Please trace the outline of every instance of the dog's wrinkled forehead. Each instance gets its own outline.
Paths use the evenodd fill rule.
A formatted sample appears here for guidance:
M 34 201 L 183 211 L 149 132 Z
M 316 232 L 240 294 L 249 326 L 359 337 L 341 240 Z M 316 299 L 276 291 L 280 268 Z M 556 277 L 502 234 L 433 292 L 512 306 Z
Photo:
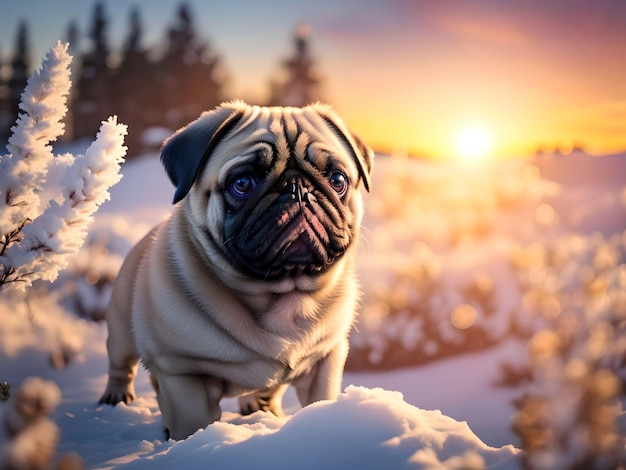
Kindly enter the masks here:
M 170 178 L 176 187 L 175 203 L 184 198 L 197 178 L 202 174 L 204 184 L 215 185 L 236 165 L 257 158 L 259 164 L 268 167 L 286 162 L 291 158 L 305 161 L 322 171 L 331 159 L 345 163 L 345 170 L 356 183 L 360 179 L 369 190 L 369 178 L 373 160 L 373 153 L 341 121 L 328 106 L 317 104 L 302 108 L 250 106 L 242 102 L 231 102 L 203 114 L 195 121 L 178 131 L 164 143 L 161 159 Z
M 345 169 L 353 180 L 357 180 L 359 175 L 356 165 L 350 163 L 349 148 L 318 115 L 311 113 L 307 114 L 300 109 L 292 108 L 260 108 L 252 110 L 241 118 L 238 124 L 216 146 L 203 172 L 215 184 L 223 183 L 232 169 L 242 164 L 252 162 L 261 169 L 268 170 L 272 167 L 281 172 L 291 159 L 299 166 L 311 165 L 323 172 L 329 165 L 344 162 Z

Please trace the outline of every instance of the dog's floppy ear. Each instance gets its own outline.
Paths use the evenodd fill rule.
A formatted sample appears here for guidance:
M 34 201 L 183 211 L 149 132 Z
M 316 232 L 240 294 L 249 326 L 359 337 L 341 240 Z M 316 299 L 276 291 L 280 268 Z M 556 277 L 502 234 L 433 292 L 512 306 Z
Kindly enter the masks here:
M 238 110 L 231 107 L 219 107 L 214 110 L 204 113 L 197 119 L 179 130 L 164 142 L 161 152 L 161 161 L 170 179 L 176 188 L 173 203 L 175 204 L 184 198 L 188 193 L 208 159 L 212 151 L 219 142 L 234 126 L 244 114 L 243 110 Z
M 371 174 L 374 158 L 374 153 L 361 139 L 346 127 L 338 116 L 329 108 L 324 106 L 316 107 L 316 111 L 326 123 L 336 134 L 350 149 L 358 169 L 359 173 L 365 188 L 369 193 L 371 180 Z

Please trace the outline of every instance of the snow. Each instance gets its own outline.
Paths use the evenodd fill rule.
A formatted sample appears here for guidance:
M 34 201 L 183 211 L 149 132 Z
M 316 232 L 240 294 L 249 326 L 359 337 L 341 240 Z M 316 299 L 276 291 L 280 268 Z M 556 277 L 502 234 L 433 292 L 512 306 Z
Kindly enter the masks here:
M 281 467 L 310 469 L 329 468 L 434 468 L 466 468 L 468 462 L 500 469 L 510 465 L 517 453 L 513 446 L 497 449 L 486 446 L 472 433 L 466 423 L 460 423 L 443 415 L 438 411 L 424 411 L 407 404 L 400 393 L 377 389 L 349 386 L 336 401 L 317 402 L 297 412 L 289 418 L 279 418 L 267 413 L 259 412 L 243 418 L 232 415 L 227 419 L 193 435 L 185 441 L 169 442 L 155 448 L 124 467 L 130 469 L 153 468 L 193 467 L 202 461 L 218 468 L 226 467 L 260 469 Z
M 372 388 L 379 387 L 402 392 L 406 401 L 427 410 L 440 410 L 452 418 L 469 423 L 472 430 L 487 444 L 498 447 L 513 443 L 519 445 L 518 439 L 510 428 L 510 418 L 514 413 L 513 400 L 519 396 L 519 390 L 503 387 L 496 387 L 499 377 L 501 363 L 525 356 L 525 345 L 517 341 L 509 341 L 487 351 L 468 354 L 418 367 L 410 367 L 389 371 L 367 372 L 347 372 L 344 377 L 344 386 L 351 384 Z
M 527 361 L 526 337 L 507 336 L 513 319 L 533 332 L 544 328 L 559 288 L 575 293 L 586 292 L 582 282 L 605 280 L 617 296 L 624 256 L 624 184 L 562 182 L 541 177 L 545 162 L 510 162 L 478 168 L 463 168 L 377 156 L 372 194 L 366 197 L 367 213 L 359 268 L 365 294 L 358 331 L 352 338 L 352 349 L 363 359 L 344 375 L 344 392 L 337 401 L 320 402 L 301 410 L 291 389 L 285 397 L 286 418 L 258 412 L 248 417 L 239 416 L 235 399 L 223 401 L 223 420 L 180 442 L 165 440 L 155 396 L 144 370 L 137 379 L 138 399 L 129 405 L 97 406 L 106 381 L 106 325 L 94 322 L 106 301 L 106 287 L 134 242 L 168 214 L 173 189 L 155 153 L 123 164 L 123 176 L 97 214 L 85 247 L 52 286 L 37 283 L 25 294 L 0 295 L 0 380 L 9 380 L 13 396 L 28 376 L 39 376 L 57 383 L 64 397 L 51 417 L 61 432 L 58 455 L 77 451 L 88 468 L 275 468 L 279 467 L 326 468 L 522 468 L 521 444 L 511 427 L 516 410 L 513 403 L 525 389 L 499 387 L 503 363 L 522 364 Z M 450 320 L 456 306 L 469 301 L 476 314 L 466 331 L 454 327 Z M 463 350 L 463 332 L 484 328 L 492 342 L 480 348 Z M 593 214 L 593 203 L 610 197 L 603 217 L 568 218 L 568 204 L 575 200 L 577 209 Z M 558 297 L 561 307 L 597 305 L 596 299 L 581 294 Z M 389 351 L 400 343 L 405 365 L 389 370 Z M 0 422 L 6 418 L 7 404 L 0 403 Z M 417 315 L 410 308 L 415 304 L 429 307 Z M 578 276 L 583 266 L 589 266 L 587 281 Z M 428 320 L 434 329 L 423 330 Z

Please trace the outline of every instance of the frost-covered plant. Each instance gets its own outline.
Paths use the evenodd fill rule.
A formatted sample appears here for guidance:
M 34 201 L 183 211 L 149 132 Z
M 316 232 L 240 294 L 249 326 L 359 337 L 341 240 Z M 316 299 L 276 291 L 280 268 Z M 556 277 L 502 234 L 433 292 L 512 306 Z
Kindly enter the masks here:
M 516 402 L 518 410 L 514 420 L 513 430 L 521 437 L 522 447 L 526 452 L 524 459 L 527 468 L 536 469 L 613 469 L 625 463 L 624 438 L 618 432 L 617 419 L 621 412 L 622 384 L 616 372 L 605 364 L 605 357 L 599 353 L 612 348 L 611 344 L 622 331 L 617 334 L 608 322 L 599 322 L 593 326 L 588 338 L 583 332 L 584 326 L 576 331 L 557 331 L 543 330 L 535 335 L 531 343 L 531 378 L 533 382 L 528 394 Z
M 66 269 L 62 271 L 52 287 L 58 293 L 63 306 L 81 318 L 96 321 L 100 321 L 104 319 L 116 277 L 124 258 L 137 240 L 145 234 L 145 227 L 140 224 L 129 224 L 124 218 L 117 218 L 112 220 L 108 219 L 105 224 L 95 224 L 90 231 L 84 246 L 72 260 Z
M 19 116 L 7 146 L 8 153 L 0 157 L 0 286 L 30 286 L 35 279 L 54 280 L 68 262 L 69 257 L 77 252 L 85 240 L 87 229 L 98 207 L 109 198 L 108 188 L 121 179 L 119 171 L 126 149 L 123 144 L 126 126 L 117 123 L 116 116 L 104 121 L 96 138 L 84 155 L 53 155 L 51 144 L 63 133 L 64 127 L 61 121 L 67 111 L 66 102 L 71 84 L 69 66 L 72 58 L 67 52 L 67 46 L 59 42 L 46 55 L 39 70 L 32 75 L 22 96 Z M 48 173 L 53 168 L 64 173 L 59 183 L 62 189 L 48 201 L 43 199 L 42 192 Z
M 425 338 L 424 330 L 428 298 L 437 287 L 441 271 L 439 261 L 431 248 L 422 243 L 415 243 L 412 248 L 410 258 L 403 264 L 398 263 L 394 272 L 390 273 L 390 279 L 386 282 L 377 283 L 369 286 L 365 293 L 364 304 L 356 329 L 351 338 L 352 351 L 348 366 L 358 369 L 370 366 L 380 368 L 396 367 L 410 363 L 418 363 L 425 362 L 419 357 Z
M 539 227 L 543 236 L 556 226 L 556 219 L 539 226 L 532 216 L 556 188 L 542 179 L 537 167 L 523 163 L 474 168 L 454 165 L 434 164 L 392 158 L 384 161 L 385 169 L 367 205 L 364 225 L 371 228 L 366 234 L 369 252 L 384 254 L 384 259 L 370 261 L 363 271 L 376 272 L 376 276 L 362 276 L 364 294 L 359 319 L 351 339 L 351 353 L 347 365 L 352 368 L 384 368 L 417 364 L 485 348 L 517 334 L 518 292 L 507 274 L 513 268 L 506 263 L 513 239 L 523 243 L 536 237 Z
M 587 237 L 569 235 L 557 241 L 556 245 L 535 246 L 514 258 L 518 271 L 518 280 L 527 290 L 524 301 L 529 314 L 537 317 L 543 326 L 532 337 L 527 368 L 530 384 L 526 395 L 518 401 L 514 429 L 521 437 L 527 467 L 535 469 L 568 468 L 603 469 L 621 468 L 626 464 L 625 441 L 618 429 L 618 419 L 622 414 L 621 405 L 626 377 L 626 267 L 623 262 L 624 240 L 619 237 L 605 238 L 599 235 Z
M 25 380 L 18 390 L 8 403 L 2 424 L 2 433 L 6 433 L 0 443 L 0 468 L 21 470 L 42 469 L 46 468 L 55 454 L 60 435 L 58 427 L 48 417 L 57 407 L 61 399 L 61 393 L 57 385 L 53 382 L 36 377 L 32 377 Z

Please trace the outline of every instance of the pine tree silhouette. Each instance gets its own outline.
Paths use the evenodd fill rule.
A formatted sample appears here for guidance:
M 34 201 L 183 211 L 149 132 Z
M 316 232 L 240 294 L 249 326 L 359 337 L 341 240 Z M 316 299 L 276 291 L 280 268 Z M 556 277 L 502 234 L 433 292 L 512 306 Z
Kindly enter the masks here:
M 164 88 L 163 92 L 165 109 L 167 109 L 165 123 L 171 127 L 176 128 L 181 126 L 198 117 L 201 112 L 211 108 L 218 104 L 222 97 L 222 83 L 216 78 L 216 70 L 220 60 L 211 53 L 208 44 L 199 40 L 194 27 L 192 15 L 189 6 L 183 2 L 179 7 L 175 24 L 169 29 L 167 49 L 159 65 L 164 77 Z
M 271 87 L 269 104 L 280 106 L 304 106 L 319 99 L 318 92 L 320 80 L 313 71 L 314 63 L 310 53 L 308 41 L 310 30 L 308 26 L 303 24 L 298 27 L 295 34 L 294 39 L 295 50 L 294 55 L 283 63 L 283 67 L 286 72 L 286 80 L 282 83 L 274 82 L 269 85 Z
M 81 69 L 76 87 L 76 97 L 72 111 L 74 119 L 74 136 L 78 138 L 94 134 L 99 127 L 101 122 L 106 116 L 114 113 L 113 104 L 111 98 L 111 72 L 108 66 L 109 50 L 106 33 L 108 22 L 105 16 L 104 5 L 101 1 L 95 4 L 91 29 L 89 35 L 91 42 L 91 48 L 82 58 Z
M 68 111 L 65 117 L 65 133 L 59 137 L 59 141 L 66 142 L 70 142 L 74 140 L 74 117 L 73 113 L 74 109 L 74 102 L 76 98 L 76 93 L 73 86 L 70 90 L 68 98 Z M 73 20 L 68 23 L 65 35 L 65 40 L 68 44 L 68 53 L 74 57 L 77 55 L 79 50 L 80 34 L 77 22 Z M 77 66 L 71 68 L 70 78 L 72 83 L 76 83 L 78 75 Z
M 71 20 L 68 25 L 65 36 L 65 38 L 68 44 L 68 50 L 71 54 L 75 54 L 79 49 L 80 33 L 79 28 L 75 20 Z
M 9 104 L 9 91 L 8 84 L 4 78 L 3 79 L 4 74 L 0 73 L 0 145 L 8 138 L 10 125 Z M 0 72 L 3 70 L 4 65 L 2 59 L 2 52 L 0 49 Z
M 26 86 L 29 74 L 30 60 L 29 30 L 25 21 L 21 21 L 18 28 L 13 56 L 11 63 L 12 69 L 12 73 L 8 81 L 9 97 L 9 106 L 8 110 L 10 122 L 14 123 L 19 113 L 19 104 L 21 100 L 21 96 Z
M 143 30 L 139 8 L 135 7 L 131 10 L 129 20 L 129 32 L 124 44 L 121 63 L 115 73 L 113 84 L 113 100 L 115 104 L 115 113 L 119 116 L 120 120 L 128 125 L 130 130 L 126 142 L 129 148 L 129 155 L 135 155 L 141 148 L 141 135 L 144 129 L 150 126 L 159 124 L 162 118 L 162 113 L 159 104 L 157 84 L 154 79 L 156 75 L 153 64 L 149 61 L 147 52 L 142 43 Z

